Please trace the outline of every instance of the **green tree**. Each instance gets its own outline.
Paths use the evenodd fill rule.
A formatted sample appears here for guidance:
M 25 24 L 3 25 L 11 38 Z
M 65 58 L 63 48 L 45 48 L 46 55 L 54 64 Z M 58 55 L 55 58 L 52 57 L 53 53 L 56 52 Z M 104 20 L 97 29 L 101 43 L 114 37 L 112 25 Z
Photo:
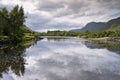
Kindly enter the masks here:
M 9 33 L 9 29 L 10 31 L 9 26 L 9 13 L 6 8 L 2 8 L 0 11 L 0 31 L 1 35 L 8 35 Z
M 17 7 L 16 5 L 10 13 L 10 18 L 11 24 L 10 22 L 11 26 L 10 24 L 11 28 L 12 31 L 10 35 L 11 38 L 9 38 L 13 41 L 17 41 L 18 42 L 22 40 L 23 34 L 21 27 L 22 27 L 25 21 L 25 19 L 24 12 L 22 7 L 19 8 L 18 4 Z

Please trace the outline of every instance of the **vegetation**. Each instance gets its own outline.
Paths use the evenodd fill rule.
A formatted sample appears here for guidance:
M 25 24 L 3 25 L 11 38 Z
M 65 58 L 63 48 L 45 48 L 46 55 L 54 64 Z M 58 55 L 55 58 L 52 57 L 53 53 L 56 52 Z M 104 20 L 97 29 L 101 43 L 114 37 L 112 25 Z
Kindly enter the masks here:
M 98 40 L 100 41 L 96 40 L 98 41 L 92 40 L 94 41 L 88 40 L 90 41 L 86 41 L 86 44 L 92 45 L 92 47 L 88 46 L 86 47 L 93 48 L 94 45 L 96 49 L 96 47 L 101 48 L 106 48 L 111 51 L 119 51 L 120 50 L 120 45 L 119 47 L 120 43 L 118 41 L 116 45 L 116 42 L 111 41 L 113 42 L 109 41 L 104 41 Z M 113 45 L 114 45 L 114 46 L 113 47 Z M 118 53 L 120 54 L 119 52 Z
M 26 16 L 24 15 L 24 11 L 22 5 L 20 8 L 18 5 L 16 6 L 10 11 L 9 11 L 5 8 L 1 8 L 0 11 L 0 38 L 1 42 L 3 40 L 5 41 L 6 40 L 12 43 L 18 43 L 24 40 L 27 40 L 34 39 L 40 35 L 36 32 L 34 32 L 27 28 L 24 24 Z
M 76 36 L 80 33 L 74 32 L 62 31 L 58 31 L 60 30 L 56 31 L 49 31 L 46 33 L 42 32 L 44 33 L 40 33 L 41 36 Z
M 79 34 L 79 37 L 90 38 L 94 38 L 107 37 L 120 37 L 120 27 L 114 27 L 116 28 L 112 28 L 107 30 L 96 32 L 92 32 L 86 31 L 83 33 Z
M 24 75 L 25 71 L 25 63 L 24 54 L 26 50 L 26 48 L 30 48 L 29 47 L 36 44 L 36 42 L 35 41 L 32 41 L 28 42 L 24 42 L 16 44 L 5 44 L 1 46 L 0 47 L 0 78 L 4 77 L 3 76 L 3 73 L 9 73 L 7 72 L 11 71 L 18 76 L 20 76 Z

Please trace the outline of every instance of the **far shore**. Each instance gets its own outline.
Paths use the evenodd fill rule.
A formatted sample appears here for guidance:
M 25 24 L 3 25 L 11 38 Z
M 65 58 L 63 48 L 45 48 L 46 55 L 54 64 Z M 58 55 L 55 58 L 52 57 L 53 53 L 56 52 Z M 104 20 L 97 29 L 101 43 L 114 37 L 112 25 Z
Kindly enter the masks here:
M 113 42 L 120 42 L 120 37 L 107 37 L 95 38 L 84 38 L 78 37 L 66 36 L 41 36 L 41 38 L 74 38 L 83 39 L 91 41 L 95 41 L 108 42 L 108 41 Z
M 88 38 L 88 40 L 95 41 L 100 41 L 105 42 L 109 41 L 114 42 L 120 42 L 120 37 L 103 37 L 99 38 Z

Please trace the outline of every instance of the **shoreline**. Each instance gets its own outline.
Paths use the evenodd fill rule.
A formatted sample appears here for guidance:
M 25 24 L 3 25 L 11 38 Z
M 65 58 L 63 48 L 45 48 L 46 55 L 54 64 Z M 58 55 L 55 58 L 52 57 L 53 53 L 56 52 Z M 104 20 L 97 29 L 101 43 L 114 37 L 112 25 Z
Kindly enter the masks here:
M 6 44 L 18 44 L 24 42 L 25 42 L 38 41 L 44 38 L 39 37 L 36 37 L 34 38 L 30 37 L 27 39 L 26 37 L 23 41 L 16 43 L 11 42 L 9 39 L 0 39 L 0 46 Z
M 102 37 L 100 38 L 88 38 L 88 40 L 95 41 L 108 42 L 108 41 L 113 42 L 120 42 L 120 37 Z

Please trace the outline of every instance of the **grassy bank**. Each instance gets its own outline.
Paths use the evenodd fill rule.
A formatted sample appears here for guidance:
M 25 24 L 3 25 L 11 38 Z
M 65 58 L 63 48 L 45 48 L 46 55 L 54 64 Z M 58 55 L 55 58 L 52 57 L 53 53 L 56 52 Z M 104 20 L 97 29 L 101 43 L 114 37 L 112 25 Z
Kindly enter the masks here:
M 104 42 L 109 41 L 116 42 L 120 42 L 120 37 L 104 37 L 100 38 L 88 38 L 88 40 L 96 41 L 100 41 Z
M 31 41 L 38 40 L 42 39 L 40 36 L 38 32 L 34 32 L 32 33 L 24 33 L 24 36 L 21 38 L 23 38 L 21 42 Z M 10 41 L 10 37 L 8 36 L 0 36 L 0 43 L 6 44 L 7 43 L 13 43 Z

